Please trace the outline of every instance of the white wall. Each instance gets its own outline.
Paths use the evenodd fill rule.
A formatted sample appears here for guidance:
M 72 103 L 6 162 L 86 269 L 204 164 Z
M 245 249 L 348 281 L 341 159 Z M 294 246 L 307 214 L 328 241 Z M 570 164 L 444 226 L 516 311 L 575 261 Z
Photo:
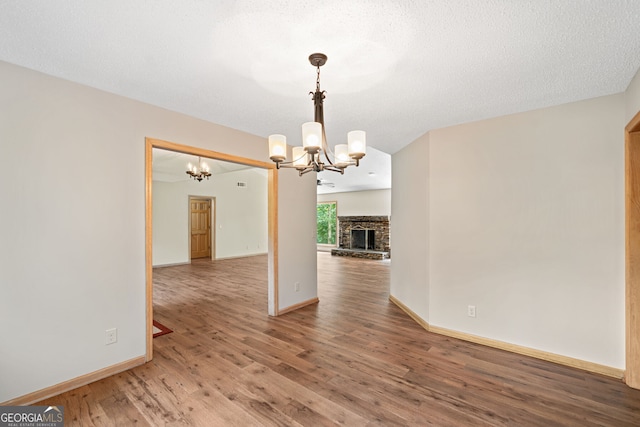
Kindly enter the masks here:
M 428 263 L 429 245 L 428 227 L 429 221 L 428 170 L 425 166 L 429 161 L 429 136 L 428 133 L 392 156 L 392 196 L 390 230 L 390 242 L 392 253 L 390 284 L 390 293 L 427 322 L 429 319 L 429 267 Z
M 4 327 L 0 351 L 0 403 L 145 354 L 145 206 L 144 149 L 147 136 L 259 160 L 269 161 L 265 139 L 48 76 L 0 61 L 0 214 L 0 319 Z M 315 176 L 302 180 L 294 173 L 284 171 L 279 174 L 278 246 L 279 250 L 279 300 L 281 309 L 316 295 L 316 253 L 315 236 L 305 236 L 315 225 Z M 105 346 L 105 329 L 118 328 L 118 344 Z M 292 292 L 295 281 L 305 284 L 299 293 Z
M 432 131 L 427 135 L 429 178 L 409 177 L 423 161 L 404 150 L 394 156 L 392 294 L 411 307 L 417 286 L 426 288 L 429 298 L 428 322 L 432 325 L 619 368 L 624 368 L 624 186 L 623 132 L 625 109 L 624 95 L 620 94 Z M 400 248 L 412 247 L 414 236 L 400 233 L 395 224 L 419 221 L 416 217 L 401 221 L 397 214 L 414 208 L 406 187 L 399 182 L 409 183 L 419 199 L 428 188 L 428 214 L 421 217 L 429 222 L 428 245 L 429 277 L 422 282 L 404 278 L 416 264 L 401 263 Z M 469 304 L 477 306 L 477 318 L 466 317 Z M 410 145 L 409 150 L 425 149 L 423 138 Z
M 264 169 L 253 168 L 213 176 L 212 179 L 199 182 L 192 180 L 173 182 L 153 181 L 153 266 L 190 263 L 189 244 L 189 210 L 188 201 L 190 196 L 199 196 L 215 198 L 215 255 L 216 259 L 253 255 L 267 253 L 268 229 L 268 214 L 267 175 Z M 237 187 L 238 181 L 247 183 L 246 187 Z
M 625 96 L 626 113 L 625 116 L 625 124 L 629 123 L 629 122 L 640 110 L 640 68 L 630 83 L 626 91 Z
M 317 194 L 317 202 L 332 201 L 337 201 L 337 216 L 389 216 L 391 213 L 391 189 L 383 189 L 377 190 L 350 192 L 346 192 L 327 194 Z

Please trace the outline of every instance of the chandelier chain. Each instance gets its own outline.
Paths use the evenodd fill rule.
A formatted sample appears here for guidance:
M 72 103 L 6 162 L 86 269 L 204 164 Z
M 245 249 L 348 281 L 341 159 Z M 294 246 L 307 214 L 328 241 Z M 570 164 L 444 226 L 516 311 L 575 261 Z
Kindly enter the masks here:
M 320 91 L 320 65 L 317 65 L 317 74 L 316 87 L 316 91 Z

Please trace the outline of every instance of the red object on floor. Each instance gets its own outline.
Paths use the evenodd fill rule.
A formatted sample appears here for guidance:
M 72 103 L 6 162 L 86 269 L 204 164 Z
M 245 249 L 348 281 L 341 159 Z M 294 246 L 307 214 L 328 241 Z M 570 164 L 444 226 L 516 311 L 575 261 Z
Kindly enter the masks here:
M 155 338 L 173 332 L 173 331 L 155 320 L 153 320 L 153 326 L 161 331 L 153 333 L 153 338 Z

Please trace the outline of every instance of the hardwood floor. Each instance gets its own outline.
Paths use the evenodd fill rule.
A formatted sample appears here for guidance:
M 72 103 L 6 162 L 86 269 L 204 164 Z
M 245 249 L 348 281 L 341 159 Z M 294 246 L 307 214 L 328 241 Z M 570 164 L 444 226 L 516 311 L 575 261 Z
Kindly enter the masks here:
M 67 426 L 189 425 L 194 426 L 284 426 L 363 425 L 460 426 L 504 425 L 523 426 L 640 426 L 640 393 L 618 380 L 426 332 L 388 300 L 389 262 L 335 257 L 322 253 L 318 254 L 320 303 L 272 319 L 267 316 L 266 256 L 210 262 L 198 260 L 189 265 L 154 269 L 154 318 L 175 331 L 154 339 L 154 360 L 145 365 L 38 403 L 64 405 Z

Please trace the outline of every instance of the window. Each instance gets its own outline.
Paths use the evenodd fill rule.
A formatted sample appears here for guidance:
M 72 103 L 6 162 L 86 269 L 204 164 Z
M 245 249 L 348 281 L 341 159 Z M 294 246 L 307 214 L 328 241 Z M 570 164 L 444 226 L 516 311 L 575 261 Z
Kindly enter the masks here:
M 337 241 L 337 202 L 321 202 L 317 204 L 317 244 L 331 245 L 335 246 Z

